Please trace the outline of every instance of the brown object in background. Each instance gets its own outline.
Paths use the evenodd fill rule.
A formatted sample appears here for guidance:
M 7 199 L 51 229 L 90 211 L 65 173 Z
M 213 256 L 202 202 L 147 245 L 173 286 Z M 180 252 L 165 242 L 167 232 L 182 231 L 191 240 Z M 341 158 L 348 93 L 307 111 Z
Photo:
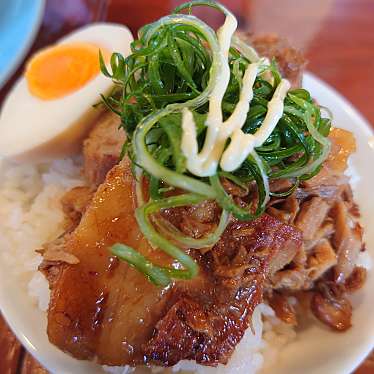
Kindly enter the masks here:
M 48 374 L 49 372 L 45 369 L 27 352 L 25 352 L 24 358 L 22 364 L 22 369 L 16 373 L 25 374 Z
M 366 359 L 363 363 L 354 373 L 355 374 L 373 374 L 374 372 L 374 350 Z
M 135 36 L 139 28 L 146 24 L 156 20 L 162 16 L 167 15 L 173 7 L 171 0 L 111 0 L 108 12 L 108 19 L 113 22 L 124 24 L 130 29 Z
M 17 372 L 19 360 L 21 357 L 22 349 L 23 349 L 17 339 L 12 333 L 6 324 L 0 313 L 0 374 L 12 374 Z

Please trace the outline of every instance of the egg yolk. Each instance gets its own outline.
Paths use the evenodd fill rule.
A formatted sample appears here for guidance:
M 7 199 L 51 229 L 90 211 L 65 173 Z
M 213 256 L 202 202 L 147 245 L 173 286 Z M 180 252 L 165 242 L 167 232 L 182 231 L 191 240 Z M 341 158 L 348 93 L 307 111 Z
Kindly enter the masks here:
M 50 100 L 61 98 L 83 87 L 89 81 L 99 74 L 100 70 L 99 61 L 99 47 L 93 44 L 87 43 L 71 43 L 58 45 L 45 49 L 38 53 L 28 62 L 25 75 L 31 94 L 41 99 Z M 100 49 L 106 59 L 109 55 L 106 50 Z

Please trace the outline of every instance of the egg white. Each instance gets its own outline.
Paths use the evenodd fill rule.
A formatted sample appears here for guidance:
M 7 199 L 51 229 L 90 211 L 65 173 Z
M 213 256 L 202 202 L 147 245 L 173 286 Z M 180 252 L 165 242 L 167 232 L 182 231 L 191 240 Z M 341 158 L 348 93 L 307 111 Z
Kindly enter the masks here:
M 25 77 L 21 77 L 15 85 L 5 100 L 0 115 L 0 155 L 7 158 L 35 160 L 66 156 L 78 150 L 84 138 L 94 122 L 101 113 L 103 109 L 96 109 L 92 106 L 100 101 L 100 94 L 107 94 L 113 86 L 111 80 L 100 73 L 79 89 L 61 98 L 50 100 L 43 100 L 31 95 Z M 121 25 L 105 23 L 96 23 L 82 28 L 64 37 L 56 44 L 64 44 L 74 42 L 86 42 L 94 44 L 104 49 L 110 53 L 118 52 L 127 57 L 130 53 L 130 44 L 133 40 L 132 34 L 127 27 Z

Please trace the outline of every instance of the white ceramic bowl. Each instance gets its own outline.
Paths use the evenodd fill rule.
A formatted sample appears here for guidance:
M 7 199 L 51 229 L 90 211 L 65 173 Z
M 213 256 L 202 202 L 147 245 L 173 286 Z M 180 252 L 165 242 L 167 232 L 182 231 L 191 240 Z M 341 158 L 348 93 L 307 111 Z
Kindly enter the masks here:
M 348 374 L 361 362 L 374 346 L 374 315 L 373 311 L 374 299 L 374 275 L 371 271 L 364 289 L 355 296 L 354 301 L 353 327 L 347 333 L 334 333 L 317 324 L 299 334 L 296 341 L 285 347 L 281 354 L 276 373 L 281 374 Z M 46 334 L 46 316 L 34 306 L 29 298 L 25 289 L 21 288 L 12 274 L 4 265 L 0 263 L 0 309 L 13 331 L 29 351 L 46 367 L 53 373 L 64 374 L 103 374 L 102 369 L 96 364 L 76 360 L 63 353 L 49 343 Z M 366 229 L 365 238 L 369 252 L 374 256 L 374 230 L 370 230 L 374 224 L 374 200 L 373 196 L 374 176 L 374 149 L 370 148 L 368 142 L 373 133 L 368 123 L 349 103 L 330 87 L 311 74 L 307 73 L 304 78 L 304 86 L 309 90 L 319 103 L 331 109 L 334 116 L 334 124 L 338 127 L 344 128 L 354 132 L 357 142 L 357 151 L 352 157 L 352 166 L 360 176 L 355 189 L 355 197 L 362 210 L 363 222 Z

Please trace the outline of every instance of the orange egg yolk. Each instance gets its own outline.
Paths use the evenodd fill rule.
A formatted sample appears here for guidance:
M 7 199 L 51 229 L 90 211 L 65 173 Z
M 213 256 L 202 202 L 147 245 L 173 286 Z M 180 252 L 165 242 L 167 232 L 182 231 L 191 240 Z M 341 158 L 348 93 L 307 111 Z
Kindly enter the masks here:
M 72 43 L 58 45 L 45 49 L 38 53 L 28 62 L 25 75 L 31 94 L 41 99 L 48 100 L 58 99 L 74 92 L 86 85 L 89 81 L 98 75 L 100 71 L 99 60 L 99 47 L 93 44 L 87 43 Z M 109 55 L 106 50 L 100 49 L 104 56 L 105 60 Z

